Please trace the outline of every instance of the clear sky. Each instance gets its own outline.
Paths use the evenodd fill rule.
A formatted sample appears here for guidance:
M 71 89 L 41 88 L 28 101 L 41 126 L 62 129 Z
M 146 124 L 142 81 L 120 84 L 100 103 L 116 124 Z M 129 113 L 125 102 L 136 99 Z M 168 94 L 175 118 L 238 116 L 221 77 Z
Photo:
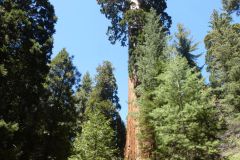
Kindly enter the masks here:
M 119 90 L 120 102 L 122 106 L 121 115 L 124 120 L 126 120 L 127 110 L 128 86 L 128 56 L 127 47 L 121 47 L 120 44 L 112 45 L 109 42 L 105 33 L 109 24 L 108 20 L 100 13 L 99 9 L 100 9 L 95 0 L 50 0 L 54 6 L 58 20 L 56 27 L 56 33 L 54 37 L 54 57 L 62 48 L 66 48 L 69 53 L 74 56 L 74 63 L 78 68 L 79 71 L 83 74 L 88 70 L 92 76 L 96 73 L 95 68 L 105 60 L 108 60 L 112 62 L 115 68 L 115 74 Z M 221 9 L 221 0 L 167 0 L 168 6 L 167 13 L 172 16 L 173 24 L 171 30 L 173 34 L 176 29 L 176 24 L 181 23 L 191 30 L 193 38 L 196 42 L 200 42 L 198 53 L 205 53 L 203 40 L 209 29 L 209 22 L 213 9 Z M 204 54 L 199 61 L 200 65 L 204 64 Z M 203 71 L 204 76 L 207 77 L 206 71 Z

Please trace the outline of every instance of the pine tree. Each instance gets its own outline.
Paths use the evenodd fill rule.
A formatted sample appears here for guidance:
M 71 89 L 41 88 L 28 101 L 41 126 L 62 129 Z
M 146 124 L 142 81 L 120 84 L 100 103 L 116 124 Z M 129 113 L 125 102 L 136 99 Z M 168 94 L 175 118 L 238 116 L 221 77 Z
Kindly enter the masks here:
M 154 89 L 158 86 L 158 82 L 156 78 L 163 71 L 164 65 L 166 59 L 164 51 L 166 50 L 167 42 L 167 34 L 160 25 L 158 17 L 155 11 L 151 10 L 152 11 L 146 15 L 147 22 L 143 29 L 144 38 L 145 40 L 143 44 L 138 46 L 135 51 L 140 55 L 141 55 L 137 63 L 138 67 L 138 76 L 141 83 L 137 88 L 137 92 L 139 97 L 138 99 L 139 103 L 139 114 L 138 118 L 140 131 L 138 135 L 142 154 L 142 159 L 147 158 L 153 158 L 153 154 L 156 148 L 154 139 L 155 141 L 154 129 L 151 123 L 150 124 L 151 118 L 149 114 L 155 107 L 152 102 L 154 98 L 154 94 L 153 93 Z
M 103 64 L 98 67 L 97 68 L 97 74 L 95 78 L 96 83 L 94 92 L 95 91 L 98 95 L 100 100 L 107 101 L 111 102 L 114 106 L 114 109 L 119 110 L 117 109 L 121 109 L 121 107 L 119 103 L 119 99 L 117 95 L 118 91 L 118 87 L 116 81 L 116 79 L 114 75 L 114 69 L 110 61 L 104 61 Z
M 187 31 L 182 24 L 178 24 L 177 27 L 178 31 L 175 35 L 174 46 L 176 49 L 178 54 L 182 56 L 187 59 L 189 65 L 194 68 L 194 67 L 199 70 L 200 70 L 200 67 L 198 67 L 196 60 L 198 58 L 202 55 L 200 54 L 196 55 L 192 53 L 197 50 L 198 43 L 194 43 L 192 39 L 192 38 L 188 37 L 190 36 L 190 31 Z
M 213 90 L 213 94 L 216 98 L 216 105 L 221 109 L 223 114 L 226 116 L 227 124 L 227 129 L 226 133 L 222 136 L 223 142 L 223 155 L 229 156 L 235 150 L 239 150 L 240 146 L 239 144 L 239 139 L 237 135 L 240 133 L 239 128 L 240 96 L 240 67 L 239 63 L 240 57 L 239 53 L 240 51 L 240 33 L 240 29 L 239 24 L 231 24 L 232 20 L 231 16 L 225 13 L 218 14 L 220 13 L 214 11 L 211 22 L 211 27 L 212 29 L 209 33 L 205 38 L 205 43 L 207 50 L 207 54 L 206 61 L 208 65 L 208 70 L 210 73 L 210 85 Z M 229 148 L 231 149 L 226 149 L 226 147 Z M 235 153 L 232 154 L 235 156 Z
M 42 138 L 41 129 L 43 116 L 41 115 L 42 109 L 39 105 L 40 103 L 40 98 L 44 92 L 42 83 L 43 83 L 48 72 L 48 68 L 47 63 L 49 62 L 52 51 L 53 43 L 52 36 L 55 32 L 54 27 L 56 20 L 54 9 L 48 0 L 29 0 L 25 1 L 9 0 L 1 0 L 0 3 L 0 56 L 0 60 L 1 72 L 4 71 L 5 76 L 0 76 L 0 95 L 1 97 L 0 102 L 1 106 L 0 113 L 0 117 L 8 124 L 13 124 L 17 123 L 19 128 L 15 133 L 12 140 L 5 139 L 5 143 L 13 149 L 16 147 L 20 148 L 18 155 L 20 160 L 33 159 L 37 159 L 38 146 L 41 142 Z M 10 155 L 6 155 L 7 157 L 0 157 L 4 160 L 8 160 Z
M 93 83 L 89 73 L 88 72 L 83 76 L 81 85 L 79 87 L 77 92 L 76 93 L 76 107 L 78 114 L 79 126 L 79 128 L 84 120 L 84 116 L 87 106 L 88 101 L 90 96 L 90 94 L 92 91 L 92 83 Z
M 88 112 L 96 109 L 100 111 L 110 122 L 110 124 L 114 132 L 114 144 L 116 144 L 117 145 L 113 147 L 117 147 L 118 151 L 116 156 L 119 157 L 123 157 L 124 150 L 125 144 L 125 126 L 121 119 L 119 115 L 119 111 L 121 107 L 119 103 L 119 99 L 117 95 L 117 91 L 118 87 L 117 86 L 116 79 L 113 73 L 114 69 L 111 63 L 107 61 L 104 61 L 103 64 L 98 67 L 97 68 L 97 74 L 95 78 L 96 84 L 91 94 L 90 95 L 88 106 Z
M 138 72 L 139 81 L 141 82 L 140 88 L 143 88 L 143 90 L 153 90 L 156 86 L 156 82 L 157 84 L 155 77 L 161 72 L 164 61 L 165 56 L 163 52 L 166 48 L 167 44 L 167 33 L 164 31 L 159 22 L 158 17 L 155 11 L 151 9 L 151 11 L 147 16 L 147 22 L 144 27 L 143 29 L 144 39 L 145 39 L 143 44 L 142 45 L 138 45 L 135 52 L 137 52 L 136 54 L 140 55 L 139 58 L 137 65 L 139 71 Z
M 84 122 L 82 129 L 82 132 L 80 136 L 78 136 L 74 143 L 74 155 L 69 158 L 69 160 L 108 160 L 113 159 L 113 160 L 117 157 L 115 157 L 117 151 L 114 143 L 113 144 L 114 138 L 114 132 L 112 128 L 110 126 L 110 122 L 102 113 L 97 110 L 95 110 L 91 112 L 88 112 L 88 117 L 89 117 L 88 121 Z
M 194 72 L 188 65 L 186 60 L 181 57 L 172 55 L 167 65 L 165 72 L 159 75 L 158 80 L 163 83 L 155 89 L 156 97 L 153 101 L 157 108 L 150 114 L 153 118 L 152 122 L 155 129 L 157 148 L 157 155 L 158 159 L 184 159 L 188 160 L 203 159 L 219 159 L 218 154 L 218 141 L 217 136 L 221 127 L 221 122 L 216 109 L 211 103 L 209 99 L 209 94 L 207 88 L 205 87 L 203 79 L 199 79 L 199 73 Z
M 46 85 L 45 85 L 49 95 L 45 108 L 45 113 L 46 117 L 45 119 L 46 123 L 45 130 L 44 155 L 43 159 L 52 159 L 65 160 L 69 156 L 71 149 L 71 139 L 73 138 L 76 125 L 77 114 L 76 112 L 74 94 L 73 88 L 76 84 L 78 80 L 80 75 L 73 64 L 72 59 L 64 48 L 52 61 L 50 65 L 50 71 L 47 77 L 46 81 Z
M 205 43 L 207 50 L 207 56 L 206 58 L 208 66 L 208 70 L 211 72 L 210 79 L 211 85 L 214 90 L 216 95 L 217 95 L 218 99 L 225 99 L 224 101 L 238 111 L 240 111 L 239 107 L 240 105 L 240 98 L 239 91 L 240 87 L 239 66 L 238 62 L 240 58 L 239 53 L 239 48 L 240 50 L 239 43 L 240 41 L 239 36 L 239 32 L 240 28 L 238 24 L 231 25 L 232 18 L 228 15 L 223 13 L 219 15 L 215 10 L 212 16 L 211 26 L 213 30 L 207 35 L 205 39 Z
M 89 74 L 86 74 L 83 79 L 83 82 L 80 89 L 77 93 L 77 97 L 78 97 L 81 103 L 77 102 L 77 106 L 81 108 L 81 104 L 84 108 L 83 114 L 84 120 L 83 118 L 84 125 L 78 130 L 78 134 L 75 140 L 74 145 L 74 151 L 70 159 L 78 158 L 80 159 L 84 159 L 82 156 L 85 151 L 81 149 L 86 142 L 83 140 L 85 136 L 92 139 L 96 139 L 92 136 L 94 136 L 101 133 L 98 133 L 103 131 L 105 127 L 107 131 L 110 127 L 111 131 L 104 136 L 111 136 L 111 138 L 107 140 L 107 144 L 109 148 L 109 152 L 101 153 L 105 155 L 99 155 L 100 157 L 95 158 L 99 158 L 102 156 L 108 156 L 110 152 L 115 154 L 111 157 L 114 159 L 114 157 L 123 158 L 125 143 L 125 126 L 119 114 L 119 111 L 121 107 L 119 103 L 119 99 L 117 95 L 117 86 L 115 77 L 113 72 L 114 70 L 111 63 L 106 61 L 97 68 L 97 74 L 95 78 L 95 85 L 91 90 L 91 82 Z M 92 131 L 97 133 L 87 133 L 91 131 L 89 129 L 86 133 L 84 130 L 85 125 L 91 124 L 89 123 L 95 123 L 99 125 L 104 124 L 103 128 L 98 128 L 99 132 L 94 130 Z M 84 153 L 86 159 L 91 158 L 92 155 L 86 155 L 89 153 Z M 94 149 L 96 152 L 100 152 L 102 146 L 98 149 Z M 95 122 L 98 115 L 100 116 L 98 122 Z M 91 152 L 93 152 L 93 147 L 91 148 Z M 103 147 L 105 144 L 103 141 Z M 107 157 L 101 157 L 104 159 Z M 91 125 L 92 128 L 94 124 Z M 104 115 L 104 121 L 103 118 Z

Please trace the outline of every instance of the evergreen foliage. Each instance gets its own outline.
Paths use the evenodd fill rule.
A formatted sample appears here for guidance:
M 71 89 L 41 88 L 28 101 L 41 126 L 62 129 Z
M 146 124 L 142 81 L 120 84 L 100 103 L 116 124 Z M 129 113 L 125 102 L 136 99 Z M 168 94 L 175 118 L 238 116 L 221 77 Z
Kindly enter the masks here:
M 205 43 L 207 50 L 207 54 L 206 61 L 208 65 L 208 70 L 210 73 L 210 84 L 213 91 L 213 95 L 217 98 L 215 103 L 222 111 L 226 118 L 228 124 L 226 134 L 222 135 L 223 143 L 222 147 L 224 156 L 229 156 L 231 152 L 240 148 L 238 144 L 238 136 L 240 132 L 237 128 L 238 128 L 239 124 L 240 88 L 240 68 L 239 64 L 240 58 L 240 37 L 239 33 L 240 29 L 239 24 L 232 24 L 232 17 L 224 12 L 220 14 L 214 10 L 211 21 L 211 30 L 205 38 Z M 235 156 L 236 152 L 232 154 Z
M 238 160 L 240 147 L 240 53 L 240 23 L 233 24 L 232 13 L 240 14 L 240 0 L 222 0 L 224 13 L 213 12 L 210 24 L 211 29 L 205 38 L 207 70 L 210 74 L 209 85 L 205 84 L 200 72 L 201 68 L 197 65 L 196 60 L 201 56 L 194 54 L 199 43 L 194 43 L 188 30 L 182 25 L 178 25 L 173 44 L 169 43 L 168 39 L 169 29 L 171 25 L 171 18 L 166 12 L 167 5 L 166 0 L 139 0 L 139 6 L 134 5 L 132 0 L 97 0 L 102 12 L 111 22 L 107 33 L 112 44 L 120 41 L 123 46 L 129 45 L 129 76 L 135 87 L 132 94 L 136 94 L 139 111 L 137 119 L 141 159 L 166 160 L 217 160 L 221 159 Z M 0 160 L 107 160 L 124 159 L 124 151 L 126 139 L 126 127 L 119 114 L 121 107 L 119 103 L 118 88 L 112 64 L 106 60 L 97 69 L 97 74 L 93 81 L 88 71 L 84 76 L 80 84 L 80 75 L 73 63 L 73 59 L 65 49 L 61 50 L 57 56 L 50 60 L 52 54 L 54 27 L 56 20 L 54 9 L 48 0 L 0 0 L 0 156 Z
M 124 150 L 125 144 L 125 126 L 121 119 L 119 115 L 119 111 L 121 107 L 119 103 L 119 99 L 117 95 L 117 90 L 118 88 L 116 83 L 116 79 L 113 73 L 114 69 L 111 63 L 107 61 L 104 61 L 103 64 L 98 67 L 97 68 L 97 74 L 95 78 L 96 82 L 96 84 L 90 96 L 88 105 L 89 105 L 88 109 L 91 113 L 92 110 L 99 110 L 110 122 L 110 124 L 115 134 L 114 143 L 119 151 L 117 156 L 119 157 L 123 157 Z
M 172 22 L 170 17 L 165 11 L 167 7 L 166 0 L 139 0 L 140 5 L 140 9 L 131 9 L 137 4 L 133 4 L 131 1 L 119 0 L 113 2 L 110 0 L 96 0 L 101 7 L 101 12 L 105 15 L 107 19 L 111 20 L 111 26 L 109 26 L 107 34 L 108 34 L 110 42 L 114 44 L 119 40 L 123 46 L 127 46 L 127 40 L 129 40 L 129 76 L 134 82 L 136 87 L 139 81 L 137 76 L 138 70 L 136 67 L 137 60 L 139 55 L 136 55 L 135 49 L 138 44 L 142 44 L 143 38 L 142 30 L 146 20 L 145 17 L 145 13 L 150 12 L 151 8 L 155 10 L 157 15 L 159 16 L 159 22 L 165 31 L 169 31 Z
M 239 34 L 240 28 L 238 24 L 231 25 L 232 18 L 228 15 L 223 13 L 219 14 L 215 11 L 212 16 L 211 26 L 212 30 L 205 38 L 205 42 L 207 50 L 207 55 L 206 60 L 208 65 L 208 69 L 211 73 L 210 78 L 211 85 L 214 90 L 216 95 L 217 95 L 218 99 L 222 99 L 222 103 L 226 103 L 228 109 L 235 109 L 239 112 L 240 101 L 240 97 L 239 93 L 240 89 L 240 79 L 239 74 L 240 68 L 239 64 L 240 56 L 239 54 L 240 50 L 240 43 Z
M 137 61 L 136 66 L 138 69 L 138 74 L 139 80 L 144 91 L 145 90 L 153 90 L 156 85 L 156 81 L 155 77 L 160 73 L 163 67 L 164 60 L 165 56 L 163 52 L 166 48 L 167 42 L 166 31 L 165 33 L 159 22 L 158 17 L 155 11 L 151 10 L 147 17 L 147 22 L 144 27 L 143 31 L 144 39 L 145 39 L 143 44 L 142 45 L 138 45 L 135 51 L 135 53 L 139 57 Z
M 67 159 L 70 153 L 71 149 L 71 143 L 70 139 L 72 139 L 74 135 L 74 129 L 76 126 L 77 113 L 76 112 L 74 94 L 73 88 L 78 81 L 80 75 L 73 64 L 72 59 L 64 48 L 52 61 L 50 65 L 50 70 L 48 75 L 46 79 L 46 84 L 45 86 L 48 92 L 48 99 L 46 102 L 44 115 L 46 116 L 45 121 L 45 130 L 44 155 L 43 159 L 55 159 L 62 160 Z
M 128 23 L 123 23 L 123 22 L 125 18 L 125 14 L 130 10 L 131 10 L 131 5 L 133 5 L 130 1 L 122 0 L 110 1 L 112 0 L 97 0 L 98 3 L 101 7 L 101 13 L 103 13 L 106 17 L 108 19 L 111 21 L 111 26 L 109 26 L 107 34 L 108 34 L 110 42 L 113 44 L 115 44 L 117 40 L 121 41 L 121 45 L 126 45 L 127 38 L 128 34 Z M 165 11 L 167 7 L 166 0 L 142 0 L 140 5 L 141 6 L 139 7 L 145 11 L 149 12 L 151 8 L 152 8 L 156 9 L 157 15 L 161 15 L 160 19 L 161 23 L 166 29 L 170 28 L 172 21 L 171 23 L 171 18 Z
M 198 43 L 194 43 L 192 39 L 192 38 L 188 37 L 190 36 L 190 31 L 187 31 L 182 24 L 178 24 L 177 27 L 178 31 L 175 35 L 174 46 L 176 49 L 178 54 L 182 56 L 187 59 L 189 66 L 195 68 L 200 69 L 200 67 L 198 67 L 196 60 L 198 58 L 202 55 L 200 54 L 196 55 L 192 53 L 197 50 Z
M 116 79 L 113 73 L 114 69 L 111 63 L 107 61 L 104 61 L 103 64 L 97 67 L 97 74 L 95 77 L 95 85 L 91 90 L 91 82 L 88 73 L 84 78 L 80 91 L 77 95 L 80 95 L 80 93 L 87 93 L 87 94 L 79 98 L 84 101 L 85 108 L 83 114 L 84 118 L 83 120 L 84 124 L 81 131 L 79 131 L 74 143 L 74 149 L 73 154 L 70 159 L 78 158 L 83 159 L 94 159 L 94 155 L 96 154 L 96 159 L 109 159 L 109 157 L 116 158 L 123 158 L 125 143 L 125 126 L 119 114 L 119 111 L 121 107 L 119 103 L 119 99 L 117 95 L 117 88 Z M 93 144 L 96 144 L 95 149 Z M 99 139 L 95 138 L 99 136 Z M 93 139 L 90 142 L 89 139 Z M 94 132 L 96 133 L 89 133 Z
M 154 130 L 152 125 L 150 122 L 151 118 L 149 114 L 156 107 L 152 102 L 154 97 L 153 90 L 158 86 L 158 82 L 156 78 L 163 70 L 165 61 L 166 59 L 164 51 L 166 50 L 167 38 L 166 34 L 160 24 L 156 11 L 152 10 L 146 16 L 147 21 L 143 29 L 143 33 L 145 41 L 142 45 L 138 45 L 135 51 L 139 56 L 138 63 L 136 64 L 138 68 L 138 75 L 140 84 L 137 88 L 137 93 L 139 96 L 138 100 L 139 104 L 139 113 L 138 120 L 140 128 L 140 133 L 138 136 L 140 140 L 141 151 L 145 156 L 149 158 L 153 156 L 153 152 L 155 149 L 154 134 Z
M 87 106 L 88 101 L 91 93 L 92 91 L 92 87 L 93 83 L 89 73 L 88 72 L 83 76 L 82 81 L 82 82 L 78 89 L 76 93 L 76 108 L 78 115 L 78 127 L 81 127 L 82 123 L 83 122 L 85 117 L 84 116 Z
M 16 146 L 14 140 L 14 135 L 19 128 L 17 123 L 10 124 L 12 123 L 7 123 L 3 120 L 0 120 L 0 153 L 0 157 L 4 159 L 8 158 L 8 160 L 14 160 L 19 156 L 17 155 L 20 151 L 19 152 L 20 147 Z
M 40 105 L 40 98 L 44 92 L 43 83 L 48 72 L 49 67 L 47 65 L 50 60 L 53 44 L 52 36 L 55 32 L 54 27 L 56 20 L 54 9 L 48 0 L 29 0 L 25 1 L 9 0 L 0 0 L 0 7 L 0 66 L 1 70 L 0 93 L 0 105 L 1 103 L 0 115 L 1 119 L 7 124 L 18 124 L 18 130 L 10 133 L 15 134 L 4 140 L 5 146 L 8 146 L 11 151 L 18 147 L 17 155 L 20 160 L 33 159 L 37 159 L 39 154 L 38 148 L 42 140 L 42 133 L 41 128 L 44 117 L 41 115 L 42 109 Z M 0 158 L 4 160 L 16 159 L 17 157 L 8 157 L 14 155 L 6 154 Z
M 184 159 L 188 160 L 203 159 L 201 160 L 210 159 L 218 159 L 218 147 L 219 143 L 217 136 L 221 127 L 221 122 L 216 108 L 211 105 L 211 99 L 208 98 L 208 91 L 204 84 L 203 80 L 199 78 L 199 73 L 194 72 L 189 67 L 186 60 L 178 56 L 173 55 L 167 64 L 165 72 L 159 75 L 158 80 L 163 83 L 155 89 L 156 97 L 154 101 L 156 108 L 151 114 L 155 130 L 157 147 L 157 156 L 161 159 Z
M 115 157 L 117 151 L 115 146 L 114 148 L 114 142 L 113 144 L 114 136 L 114 132 L 112 128 L 110 126 L 110 122 L 102 113 L 97 110 L 93 111 L 88 114 L 89 119 L 83 124 L 82 131 L 81 135 L 77 137 L 77 138 L 74 143 L 74 151 L 75 155 L 71 156 L 68 160 L 106 160 L 115 159 Z
M 119 99 L 117 95 L 118 91 L 118 87 L 116 83 L 116 79 L 113 72 L 114 72 L 114 69 L 110 61 L 104 61 L 103 64 L 97 67 L 97 74 L 95 78 L 96 82 L 94 93 L 95 91 L 97 95 L 98 93 L 98 97 L 100 100 L 107 101 L 111 102 L 116 110 L 121 109 L 121 107 L 119 103 Z

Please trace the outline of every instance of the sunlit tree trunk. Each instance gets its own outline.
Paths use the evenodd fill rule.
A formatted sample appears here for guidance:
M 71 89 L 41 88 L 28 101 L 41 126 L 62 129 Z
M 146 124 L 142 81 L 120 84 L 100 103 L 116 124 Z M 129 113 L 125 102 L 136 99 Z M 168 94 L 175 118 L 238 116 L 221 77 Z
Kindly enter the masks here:
M 135 76 L 137 75 L 133 75 L 131 79 L 129 75 L 128 84 L 128 108 L 127 127 L 126 145 L 125 148 L 125 159 L 128 160 L 140 160 L 140 152 L 138 138 L 137 140 L 138 128 L 137 115 L 139 110 L 136 102 L 137 98 L 135 91 L 135 87 L 136 81 Z M 132 4 L 131 5 L 131 9 L 139 9 L 140 7 L 140 0 L 131 0 Z M 136 46 L 133 44 L 129 46 Z

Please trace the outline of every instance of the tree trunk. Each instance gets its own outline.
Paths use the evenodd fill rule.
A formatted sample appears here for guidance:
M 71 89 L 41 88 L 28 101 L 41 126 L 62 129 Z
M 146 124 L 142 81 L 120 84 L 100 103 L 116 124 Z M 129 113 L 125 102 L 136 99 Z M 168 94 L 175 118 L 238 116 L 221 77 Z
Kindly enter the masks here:
M 138 138 L 137 140 L 138 128 L 137 115 L 139 111 L 138 107 L 136 102 L 137 98 L 135 91 L 135 79 L 129 77 L 128 82 L 128 107 L 127 126 L 126 144 L 125 147 L 125 159 L 128 160 L 140 160 L 140 152 Z M 132 10 L 141 8 L 140 7 L 140 0 L 131 0 L 131 8 Z
M 137 98 L 134 89 L 134 80 L 133 80 L 129 78 L 128 83 L 128 108 L 127 127 L 127 134 L 126 138 L 125 155 L 125 159 L 128 160 L 135 160 L 140 159 L 140 155 L 139 144 L 137 138 L 137 134 L 138 130 L 137 125 L 138 123 L 136 117 L 138 113 L 138 108 L 136 104 L 136 100 Z

